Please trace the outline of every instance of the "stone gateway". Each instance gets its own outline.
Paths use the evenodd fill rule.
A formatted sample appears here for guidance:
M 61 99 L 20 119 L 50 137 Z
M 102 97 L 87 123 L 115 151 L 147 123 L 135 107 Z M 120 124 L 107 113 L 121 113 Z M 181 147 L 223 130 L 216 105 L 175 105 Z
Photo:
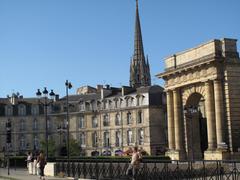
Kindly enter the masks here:
M 167 96 L 168 137 L 169 149 L 166 154 L 173 159 L 201 159 L 210 160 L 215 159 L 219 160 L 238 157 L 239 156 L 240 140 L 239 142 L 240 132 L 240 61 L 235 39 L 225 39 L 218 40 L 214 40 L 200 45 L 194 48 L 173 55 L 165 59 L 165 71 L 156 76 L 165 80 L 165 89 Z

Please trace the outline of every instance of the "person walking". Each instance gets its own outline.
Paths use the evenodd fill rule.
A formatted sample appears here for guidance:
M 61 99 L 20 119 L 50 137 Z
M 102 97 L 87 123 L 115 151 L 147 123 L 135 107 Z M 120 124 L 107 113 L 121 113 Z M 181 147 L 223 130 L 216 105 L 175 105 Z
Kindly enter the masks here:
M 26 159 L 27 163 L 27 168 L 30 173 L 29 167 L 30 161 L 31 163 L 32 156 L 31 152 L 28 152 L 27 157 L 27 161 Z
M 127 170 L 127 173 L 125 173 L 129 176 L 132 176 L 132 179 L 135 180 L 137 176 L 138 171 L 140 167 L 140 161 L 142 157 L 140 152 L 139 152 L 137 147 L 135 147 L 134 146 L 133 151 L 130 164 Z
M 40 152 L 39 157 L 38 155 L 37 163 L 39 163 L 40 175 L 40 179 L 45 180 L 44 174 L 44 170 L 46 163 L 47 165 L 46 159 L 43 153 L 44 152 Z
M 33 174 L 33 154 L 30 152 L 28 159 L 28 168 L 29 174 Z
M 39 154 L 35 153 L 33 165 L 33 170 L 34 168 L 33 174 L 36 175 L 40 175 L 39 170 L 39 163 L 37 163 L 38 155 Z

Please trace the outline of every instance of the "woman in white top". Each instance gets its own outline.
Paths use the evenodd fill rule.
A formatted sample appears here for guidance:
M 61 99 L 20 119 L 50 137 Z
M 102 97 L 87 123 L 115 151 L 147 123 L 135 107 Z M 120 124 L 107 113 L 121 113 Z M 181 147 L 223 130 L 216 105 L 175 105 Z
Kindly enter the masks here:
M 127 170 L 127 175 L 132 175 L 133 179 L 134 180 L 136 179 L 136 176 L 138 172 L 140 165 L 140 160 L 142 157 L 141 153 L 139 151 L 138 153 L 138 148 L 136 147 L 134 147 L 131 159 L 131 162 Z

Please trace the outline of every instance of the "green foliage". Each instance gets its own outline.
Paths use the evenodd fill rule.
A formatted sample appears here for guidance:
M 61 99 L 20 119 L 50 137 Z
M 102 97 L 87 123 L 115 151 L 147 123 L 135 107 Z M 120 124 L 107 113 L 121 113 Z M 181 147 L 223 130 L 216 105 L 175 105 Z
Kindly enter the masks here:
M 88 156 L 82 157 L 76 156 L 74 157 L 70 157 L 71 161 L 76 162 L 80 161 L 83 162 L 83 161 L 90 162 L 97 162 L 95 161 L 104 162 L 127 162 L 129 161 L 131 157 L 129 156 L 102 156 L 86 157 Z M 154 161 L 168 161 L 171 159 L 167 156 L 143 156 L 143 162 Z M 67 158 L 65 157 L 56 157 L 56 159 L 60 160 L 64 160 Z
M 81 152 L 81 149 L 77 141 L 77 140 L 71 138 L 69 142 L 70 154 L 70 156 L 79 156 Z
M 48 142 L 48 156 L 50 157 L 54 157 L 56 152 L 56 148 L 55 141 L 53 139 L 49 139 Z M 41 149 L 46 155 L 46 142 L 44 141 L 39 142 L 41 143 Z

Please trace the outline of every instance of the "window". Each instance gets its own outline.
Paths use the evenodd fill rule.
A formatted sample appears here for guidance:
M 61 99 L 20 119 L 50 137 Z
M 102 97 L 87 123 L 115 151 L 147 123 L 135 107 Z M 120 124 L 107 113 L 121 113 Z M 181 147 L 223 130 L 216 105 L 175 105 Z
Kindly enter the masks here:
M 92 135 L 92 147 L 97 147 L 98 145 L 98 141 L 97 132 L 93 132 Z
M 138 115 L 137 121 L 139 124 L 143 122 L 143 115 L 141 110 L 140 112 L 139 110 Z
M 22 105 L 19 105 L 18 109 L 18 113 L 21 117 L 22 116 L 26 115 L 26 111 L 25 106 L 21 104 Z
M 144 103 L 144 96 L 141 97 L 140 105 L 143 105 Z
M 131 96 L 128 100 L 128 105 L 129 107 L 133 106 L 133 100 L 134 100 Z
M 113 101 L 109 100 L 108 107 L 110 109 L 112 109 L 112 102 Z
M 121 145 L 121 132 L 120 131 L 116 131 L 115 134 L 115 146 L 118 147 Z
M 37 130 L 38 128 L 38 123 L 36 117 L 33 121 L 33 130 Z
M 91 109 L 90 103 L 88 102 L 86 102 L 85 105 L 85 109 L 86 111 L 90 111 Z
M 105 114 L 103 117 L 103 126 L 109 126 L 110 124 L 109 115 Z
M 99 100 L 97 103 L 97 109 L 100 110 L 101 110 L 101 102 Z
M 33 141 L 34 147 L 35 151 L 37 149 L 39 149 L 39 140 L 37 136 L 35 135 L 33 140 L 34 142 Z
M 86 136 L 84 132 L 81 132 L 80 134 L 79 141 L 80 139 L 80 144 L 81 148 L 83 146 L 85 146 L 85 144 Z
M 143 105 L 144 101 L 144 96 L 142 95 L 137 95 L 136 99 L 137 97 L 137 104 L 136 102 L 137 106 L 139 106 Z
M 91 103 L 91 108 L 93 111 L 97 110 L 97 108 L 96 101 L 92 100 Z
M 136 99 L 137 103 L 136 104 L 138 107 L 140 104 L 140 96 L 137 96 Z
M 104 134 L 104 147 L 110 147 L 110 139 L 109 132 L 104 132 L 103 136 Z
M 13 110 L 12 106 L 8 105 L 7 107 L 6 105 L 5 112 L 7 116 L 12 116 L 13 114 Z
M 127 124 L 132 124 L 132 116 L 131 112 L 128 112 L 127 115 Z
M 20 150 L 25 150 L 25 137 L 22 135 L 20 139 Z
M 38 106 L 36 105 L 32 105 L 32 110 L 31 108 L 32 112 L 31 111 L 32 115 L 38 115 L 39 114 L 38 110 Z
M 20 128 L 19 126 L 20 130 L 20 131 L 24 131 L 25 129 L 25 122 L 22 118 L 20 121 Z
M 92 128 L 94 128 L 98 127 L 98 123 L 97 118 L 98 117 L 94 116 L 92 118 Z
M 142 128 L 138 130 L 138 141 L 139 145 L 142 145 L 144 142 L 144 132 Z
M 79 128 L 85 128 L 85 123 L 84 116 L 80 116 L 79 119 Z
M 130 106 L 129 105 L 129 98 L 127 98 L 125 99 L 126 107 Z
M 107 107 L 107 101 L 105 99 L 103 102 L 103 109 L 106 109 Z
M 79 103 L 79 107 L 80 111 L 84 111 L 84 103 L 82 101 Z
M 115 125 L 117 126 L 121 125 L 121 123 L 120 114 L 118 112 L 115 117 Z
M 128 130 L 127 133 L 127 144 L 130 145 L 133 143 L 133 135 L 132 130 Z
M 123 99 L 120 99 L 119 106 L 120 107 L 124 106 L 123 105 Z
M 116 98 L 114 101 L 115 108 L 118 108 L 118 100 Z

